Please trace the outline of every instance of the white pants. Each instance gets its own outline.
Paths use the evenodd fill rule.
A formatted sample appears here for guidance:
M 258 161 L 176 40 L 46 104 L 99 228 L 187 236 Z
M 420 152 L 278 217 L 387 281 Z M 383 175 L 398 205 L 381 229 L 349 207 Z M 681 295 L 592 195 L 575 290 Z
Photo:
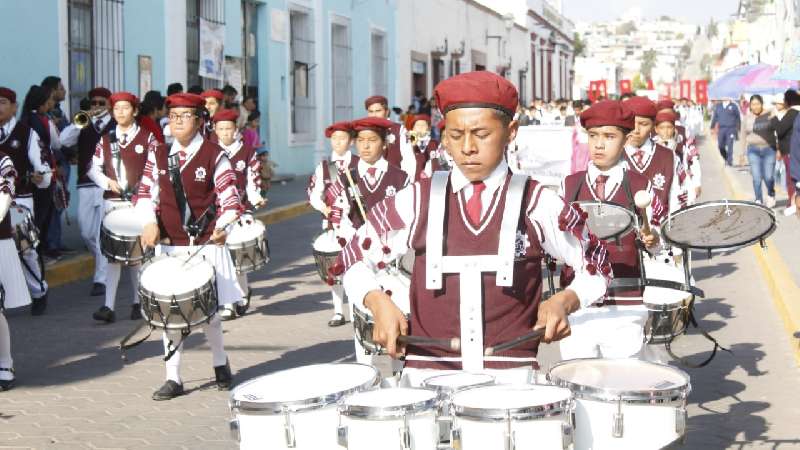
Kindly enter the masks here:
M 103 196 L 104 191 L 100 188 L 95 186 L 78 187 L 79 204 L 78 215 L 78 220 L 81 236 L 86 246 L 95 259 L 95 270 L 93 278 L 93 283 L 105 283 L 106 279 L 107 259 L 101 253 L 99 240 L 100 230 L 105 212 L 105 206 Z
M 139 303 L 139 295 L 138 291 L 139 283 L 139 275 L 140 265 L 127 266 L 117 263 L 109 263 L 106 268 L 106 278 L 105 305 L 113 311 L 115 308 L 115 301 L 121 274 L 123 268 L 128 272 L 130 279 L 132 291 L 132 304 L 135 305 Z
M 0 309 L 0 368 L 4 368 L 9 369 L 13 368 L 13 360 L 11 354 L 11 340 L 9 326 L 4 313 Z M 0 380 L 9 380 L 13 379 L 13 373 L 5 371 L 0 371 Z
M 562 360 L 597 357 L 612 358 L 621 358 L 638 357 L 642 349 L 644 334 L 644 327 L 648 314 L 643 305 L 635 306 L 617 306 L 587 307 L 575 312 L 569 316 L 571 335 L 559 342 Z
M 226 365 L 227 359 L 227 355 L 224 349 L 222 326 L 219 316 L 215 314 L 212 318 L 209 323 L 203 323 L 202 328 L 212 353 L 212 363 L 213 367 Z M 166 363 L 166 379 L 182 384 L 180 373 L 180 366 L 183 347 L 183 342 L 173 355 Z M 177 345 L 181 338 L 181 333 L 178 331 L 163 331 L 163 338 L 165 355 L 169 352 L 168 346 L 171 340 L 173 345 Z
M 22 253 L 21 257 L 23 262 L 22 267 L 24 275 L 31 297 L 36 298 L 40 298 L 47 294 L 48 286 L 42 275 L 42 267 L 40 266 L 38 253 L 36 249 L 31 248 Z M 15 203 L 28 208 L 32 215 L 34 211 L 33 206 L 33 201 L 32 197 L 15 198 Z M 40 235 L 40 239 L 45 239 L 46 237 Z

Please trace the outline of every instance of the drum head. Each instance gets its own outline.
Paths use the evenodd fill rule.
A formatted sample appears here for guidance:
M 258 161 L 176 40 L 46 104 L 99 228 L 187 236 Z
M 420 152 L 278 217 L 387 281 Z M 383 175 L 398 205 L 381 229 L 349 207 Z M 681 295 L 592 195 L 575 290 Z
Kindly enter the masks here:
M 343 400 L 343 404 L 347 405 L 377 408 L 387 408 L 410 405 L 433 401 L 436 397 L 435 392 L 425 389 L 405 388 L 399 387 L 397 388 L 379 389 L 355 393 L 347 397 Z
M 141 236 L 144 227 L 134 208 L 130 207 L 122 207 L 110 211 L 105 215 L 102 223 L 105 228 L 115 234 L 122 236 Z
M 28 210 L 22 206 L 18 205 L 12 205 L 9 209 L 10 220 L 12 225 L 16 225 L 24 222 L 29 215 L 30 214 Z
M 667 242 L 678 247 L 709 250 L 720 250 L 733 249 L 755 243 L 768 237 L 776 229 L 776 220 L 772 210 L 756 203 L 739 201 L 711 201 L 693 205 L 673 213 L 662 226 L 662 234 Z
M 571 392 L 567 389 L 555 386 L 539 385 L 495 385 L 493 386 L 479 387 L 465 390 L 454 395 L 453 404 L 460 407 L 478 409 L 518 409 L 552 404 L 567 400 L 571 397 Z
M 312 245 L 314 250 L 319 252 L 330 253 L 340 252 L 342 248 L 337 239 L 334 232 L 331 229 L 322 233 L 316 237 Z
M 197 256 L 185 263 L 185 258 L 169 256 L 162 256 L 154 259 L 142 268 L 140 283 L 146 289 L 160 296 L 168 296 L 185 294 L 200 288 L 214 278 L 214 268 L 201 257 Z
M 435 389 L 439 391 L 446 391 L 451 392 L 461 390 L 468 387 L 493 385 L 495 382 L 495 378 L 489 374 L 462 372 L 456 372 L 451 374 L 439 375 L 428 378 L 423 381 L 423 386 Z
M 628 209 L 616 204 L 602 202 L 578 202 L 579 207 L 588 214 L 586 224 L 589 230 L 601 240 L 608 240 L 620 237 L 633 229 L 636 223 L 636 219 L 634 213 Z
M 244 217 L 235 223 L 230 234 L 227 238 L 227 243 L 231 244 L 235 244 L 247 242 L 255 240 L 264 235 L 266 228 L 264 224 L 260 221 L 251 217 Z

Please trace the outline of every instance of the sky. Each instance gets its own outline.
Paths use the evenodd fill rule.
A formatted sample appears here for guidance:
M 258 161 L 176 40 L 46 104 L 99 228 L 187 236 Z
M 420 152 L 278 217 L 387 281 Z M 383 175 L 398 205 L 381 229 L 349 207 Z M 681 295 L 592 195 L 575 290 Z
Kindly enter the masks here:
M 717 21 L 728 19 L 735 12 L 740 0 L 599 0 L 562 0 L 564 15 L 574 21 L 605 21 L 618 18 L 630 8 L 637 6 L 642 8 L 644 18 L 654 18 L 662 15 L 666 15 L 698 24 L 707 24 L 712 17 Z

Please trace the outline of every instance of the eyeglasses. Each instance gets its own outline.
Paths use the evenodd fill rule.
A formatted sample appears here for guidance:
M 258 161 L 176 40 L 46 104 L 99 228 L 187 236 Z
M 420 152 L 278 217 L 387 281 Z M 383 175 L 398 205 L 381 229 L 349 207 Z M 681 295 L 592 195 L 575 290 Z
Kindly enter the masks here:
M 169 114 L 168 117 L 170 121 L 178 122 L 179 121 L 187 121 L 192 118 L 195 117 L 195 114 L 189 112 L 185 112 L 180 114 L 174 113 Z
M 105 106 L 107 105 L 106 101 L 91 101 L 91 106 Z

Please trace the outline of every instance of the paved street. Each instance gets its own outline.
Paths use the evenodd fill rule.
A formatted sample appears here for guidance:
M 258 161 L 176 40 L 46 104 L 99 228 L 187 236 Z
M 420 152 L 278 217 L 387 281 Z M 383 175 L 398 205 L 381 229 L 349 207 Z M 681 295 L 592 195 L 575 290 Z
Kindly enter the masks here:
M 214 389 L 210 353 L 200 332 L 189 337 L 183 363 L 183 376 L 188 395 L 169 402 L 152 402 L 149 395 L 162 383 L 164 374 L 160 340 L 154 337 L 128 353 L 129 362 L 123 365 L 116 345 L 134 324 L 125 318 L 129 301 L 127 284 L 122 286 L 118 322 L 108 326 L 94 324 L 90 314 L 102 303 L 100 298 L 88 298 L 89 283 L 84 281 L 53 290 L 48 315 L 33 319 L 26 309 L 8 312 L 19 384 L 11 391 L 0 394 L 0 448 L 122 448 L 149 449 L 174 448 L 207 449 L 236 448 L 227 431 L 228 394 Z M 690 370 L 692 389 L 687 449 L 743 448 L 800 449 L 800 373 L 789 351 L 789 344 L 750 248 L 708 259 L 697 255 L 695 277 L 708 296 L 697 303 L 697 312 L 703 326 L 734 352 L 720 355 L 706 368 Z M 348 327 L 332 329 L 325 325 L 332 312 L 326 289 L 316 277 L 309 246 L 320 225 L 316 216 L 308 215 L 272 226 L 268 231 L 273 260 L 253 282 L 256 298 L 248 316 L 225 324 L 226 347 L 238 382 L 292 366 L 350 358 L 353 347 Z M 705 200 L 729 196 L 720 178 L 718 161 L 709 145 L 704 150 Z M 675 352 L 698 361 L 707 354 L 708 342 L 694 333 L 680 339 Z M 554 359 L 553 348 L 542 351 L 545 365 Z

